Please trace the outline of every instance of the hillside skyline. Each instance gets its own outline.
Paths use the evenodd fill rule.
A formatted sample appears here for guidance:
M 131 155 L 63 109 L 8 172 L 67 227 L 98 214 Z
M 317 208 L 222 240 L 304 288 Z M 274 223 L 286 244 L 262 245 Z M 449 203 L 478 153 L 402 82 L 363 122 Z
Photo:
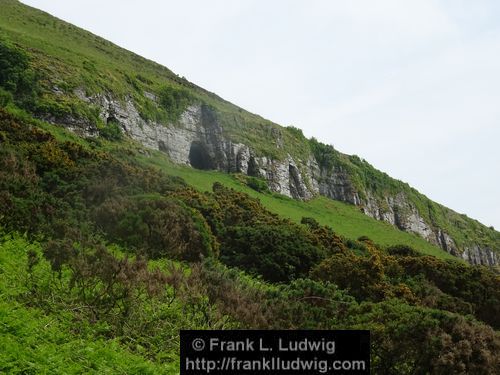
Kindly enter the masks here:
M 287 17 L 277 18 L 280 7 L 276 5 L 264 9 L 257 3 L 242 2 L 228 6 L 223 2 L 213 3 L 210 7 L 194 2 L 183 5 L 147 3 L 139 9 L 131 3 L 122 3 L 112 22 L 108 16 L 116 8 L 113 2 L 107 2 L 96 16 L 90 2 L 73 2 L 69 5 L 51 4 L 45 1 L 33 0 L 24 3 L 37 7 L 104 37 L 128 49 L 164 65 L 193 82 L 244 108 L 283 125 L 293 125 L 303 129 L 305 134 L 331 144 L 341 151 L 360 156 L 387 173 L 410 184 L 434 200 L 476 219 L 489 226 L 500 227 L 498 212 L 499 200 L 495 187 L 500 177 L 495 166 L 500 164 L 500 153 L 494 144 L 499 135 L 497 101 L 500 76 L 497 62 L 500 58 L 493 47 L 500 35 L 494 16 L 499 8 L 488 2 L 451 6 L 445 2 L 427 2 L 406 6 L 385 2 L 375 6 L 353 7 L 317 2 L 314 7 L 291 3 Z M 332 30 L 332 20 L 341 18 L 345 21 Z M 343 57 L 339 60 L 325 57 L 327 53 Z M 170 18 L 169 14 L 184 14 L 188 16 Z M 390 27 L 398 28 L 398 36 L 393 35 Z M 318 26 L 306 27 L 314 19 Z M 278 18 L 276 27 L 269 21 Z

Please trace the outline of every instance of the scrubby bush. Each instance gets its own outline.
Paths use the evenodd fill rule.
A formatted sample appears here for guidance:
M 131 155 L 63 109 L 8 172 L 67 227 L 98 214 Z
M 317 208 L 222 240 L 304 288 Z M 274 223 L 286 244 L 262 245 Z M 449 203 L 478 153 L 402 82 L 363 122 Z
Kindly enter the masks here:
M 291 126 L 287 126 L 285 129 L 296 138 L 300 140 L 305 140 L 305 137 L 303 133 L 302 129 L 298 128 L 294 126 L 290 125 Z
M 217 251 L 217 246 L 214 238 L 204 218 L 195 210 L 187 206 L 179 200 L 172 198 L 166 198 L 154 196 L 116 197 L 107 200 L 95 210 L 94 216 L 97 226 L 113 241 L 130 247 L 152 258 L 169 257 L 167 258 L 195 261 L 200 260 L 203 256 L 215 255 Z
M 311 274 L 314 280 L 328 281 L 339 285 L 342 289 L 346 289 L 349 293 L 361 300 L 367 299 L 374 300 L 381 300 L 390 292 L 390 288 L 387 282 L 384 271 L 384 266 L 379 256 L 375 254 L 368 257 L 357 256 L 351 253 L 340 253 L 327 258 L 312 270 Z
M 310 148 L 316 160 L 321 167 L 328 171 L 331 170 L 335 163 L 338 158 L 338 152 L 330 145 L 323 144 L 313 137 L 309 141 Z
M 22 50 L 10 43 L 0 40 L 0 87 L 11 93 L 17 102 L 26 108 L 33 108 L 37 94 L 38 86 L 37 78 L 35 72 L 30 68 L 28 55 Z M 4 93 L 2 96 L 4 101 L 9 98 Z
M 192 102 L 193 98 L 189 91 L 181 87 L 176 87 L 169 85 L 161 88 L 159 92 L 158 97 L 159 103 L 162 109 L 166 111 L 167 116 L 170 121 L 176 121 L 189 104 Z
M 306 217 L 301 218 L 301 224 L 303 224 L 307 227 L 313 238 L 316 245 L 321 247 L 326 250 L 327 254 L 331 255 L 339 252 L 343 252 L 347 251 L 347 247 L 343 240 L 340 236 L 336 235 L 331 227 L 327 226 L 323 226 L 318 223 L 314 218 Z
M 118 121 L 114 120 L 111 120 L 105 125 L 99 129 L 99 134 L 104 138 L 111 141 L 117 141 L 121 140 L 123 136 L 122 129 Z
M 294 227 L 284 224 L 272 226 L 268 225 L 238 226 L 230 227 L 225 234 L 221 249 L 221 260 L 229 265 L 238 267 L 252 273 L 261 275 L 266 279 L 272 281 L 288 281 L 307 275 L 311 267 L 318 263 L 324 256 L 324 252 L 313 244 L 310 240 Z
M 423 255 L 411 247 L 406 245 L 394 245 L 396 246 L 391 246 L 387 248 L 387 250 L 388 254 L 398 256 L 408 256 L 417 257 L 421 255 Z
M 328 329 L 337 328 L 342 324 L 351 305 L 356 303 L 353 297 L 349 295 L 335 284 L 327 282 L 320 282 L 307 278 L 294 280 L 288 284 L 281 284 L 276 291 L 269 292 L 267 297 L 271 306 L 272 316 L 273 328 L 288 329 Z
M 246 179 L 246 185 L 258 192 L 265 193 L 270 191 L 267 182 L 263 179 L 255 177 L 249 176 Z
M 151 298 L 165 293 L 166 276 L 157 270 L 150 272 L 146 261 L 142 258 L 131 260 L 125 257 L 120 259 L 111 254 L 105 246 L 95 241 L 89 241 L 85 240 L 76 244 L 71 240 L 50 241 L 45 245 L 44 254 L 51 264 L 53 271 L 61 273 L 65 267 L 70 270 L 69 288 L 68 292 L 72 292 L 79 303 L 86 307 L 91 321 L 116 319 L 120 320 L 112 322 L 118 327 L 129 316 L 133 309 L 142 303 L 145 298 Z
M 500 276 L 493 271 L 483 266 L 472 266 L 456 261 L 445 261 L 429 256 L 421 256 L 417 257 L 402 257 L 397 260 L 404 270 L 405 274 L 411 277 L 420 277 L 425 279 L 444 293 L 462 300 L 452 304 L 457 307 L 457 303 L 467 303 L 472 305 L 474 314 L 477 318 L 486 322 L 496 329 L 500 328 Z
M 353 304 L 349 312 L 347 322 L 349 328 L 371 329 L 371 366 L 373 373 L 390 375 L 419 374 L 492 374 L 500 372 L 500 359 L 497 354 L 500 349 L 500 335 L 489 327 L 467 319 L 461 316 L 441 311 L 407 305 L 398 300 L 392 300 L 379 303 L 363 303 L 358 306 Z
M 11 93 L 5 90 L 1 87 L 0 88 L 0 107 L 4 107 L 8 105 L 9 103 L 13 102 L 13 97 Z

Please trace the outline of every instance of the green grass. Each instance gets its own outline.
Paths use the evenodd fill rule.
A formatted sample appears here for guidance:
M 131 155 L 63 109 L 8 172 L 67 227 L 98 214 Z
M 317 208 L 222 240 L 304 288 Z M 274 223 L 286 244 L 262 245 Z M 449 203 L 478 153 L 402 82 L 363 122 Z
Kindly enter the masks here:
M 20 374 L 178 374 L 178 363 L 167 363 L 163 364 L 153 363 L 142 357 L 131 353 L 121 346 L 117 340 L 107 340 L 95 337 L 92 330 L 98 330 L 97 326 L 82 321 L 74 322 L 71 311 L 57 310 L 49 314 L 35 307 L 28 307 L 20 302 L 21 297 L 29 291 L 29 282 L 26 267 L 28 249 L 41 253 L 40 245 L 27 242 L 24 238 L 17 236 L 3 235 L 0 227 L 0 373 Z M 45 260 L 41 271 L 47 277 L 51 272 Z
M 370 192 L 373 198 L 377 200 L 380 209 L 388 209 L 386 198 L 403 193 L 409 203 L 416 208 L 419 214 L 429 226 L 435 229 L 439 228 L 452 237 L 461 250 L 468 245 L 480 244 L 483 248 L 499 249 L 500 243 L 500 233 L 463 214 L 458 213 L 431 200 L 403 181 L 392 178 L 385 173 L 376 169 L 366 161 L 355 155 L 348 155 L 340 153 L 331 146 L 322 144 L 313 139 L 310 142 L 316 158 L 320 164 L 329 168 L 333 166 L 340 167 L 350 176 L 350 180 L 362 199 L 366 199 L 366 193 Z M 404 215 L 410 212 L 399 212 Z
M 365 215 L 355 206 L 323 197 L 318 197 L 312 200 L 305 202 L 292 199 L 276 194 L 266 194 L 260 193 L 244 185 L 233 176 L 225 173 L 214 171 L 203 171 L 188 167 L 172 164 L 165 155 L 159 152 L 152 152 L 150 156 L 139 156 L 139 160 L 147 165 L 156 167 L 168 174 L 181 177 L 189 184 L 202 191 L 211 191 L 214 182 L 219 182 L 234 189 L 245 193 L 260 200 L 263 205 L 271 211 L 299 223 L 302 217 L 313 217 L 321 224 L 330 226 L 339 234 L 351 239 L 356 239 L 363 235 L 367 236 L 382 246 L 388 246 L 398 244 L 405 244 L 413 247 L 423 253 L 435 256 L 444 259 L 459 259 L 446 252 L 415 235 L 401 231 L 387 223 L 375 220 Z

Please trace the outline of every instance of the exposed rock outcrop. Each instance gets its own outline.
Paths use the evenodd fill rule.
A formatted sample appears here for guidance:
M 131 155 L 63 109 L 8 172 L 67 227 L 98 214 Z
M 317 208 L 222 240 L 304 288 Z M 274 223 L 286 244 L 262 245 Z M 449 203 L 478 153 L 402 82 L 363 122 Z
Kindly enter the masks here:
M 500 264 L 500 260 L 497 254 L 488 248 L 482 248 L 477 245 L 473 245 L 465 248 L 462 254 L 462 258 L 468 262 L 475 265 L 489 265 L 491 266 Z
M 350 203 L 356 205 L 360 205 L 361 201 L 359 195 L 346 172 L 340 167 L 333 167 L 332 170 L 319 169 L 319 175 L 314 176 L 317 181 L 319 181 L 319 193 L 330 198 Z
M 86 96 L 83 90 L 76 90 L 76 95 L 82 100 L 99 108 L 101 119 L 105 122 L 114 119 L 119 123 L 125 133 L 147 147 L 165 152 L 175 163 L 187 165 L 200 169 L 215 169 L 228 172 L 238 172 L 266 179 L 271 190 L 296 199 L 308 199 L 319 192 L 316 184 L 308 184 L 304 182 L 313 180 L 312 169 L 318 170 L 318 166 L 311 163 L 302 170 L 299 163 L 290 156 L 284 160 L 276 160 L 263 155 L 257 155 L 249 146 L 234 142 L 227 138 L 217 119 L 216 115 L 210 107 L 200 104 L 191 105 L 184 111 L 177 122 L 173 124 L 162 124 L 143 120 L 130 98 L 122 102 L 107 95 Z M 63 119 L 68 128 L 85 136 L 91 136 L 97 134 L 97 129 L 88 130 L 88 124 L 83 123 L 79 124 Z M 275 140 L 278 148 L 283 146 L 283 136 L 277 129 L 271 135 Z
M 271 190 L 296 199 L 309 199 L 315 195 L 319 194 L 358 206 L 367 215 L 379 220 L 385 221 L 404 231 L 414 233 L 454 255 L 459 256 L 472 264 L 499 265 L 500 259 L 492 249 L 475 244 L 459 249 L 456 243 L 447 233 L 427 222 L 403 192 L 382 197 L 375 197 L 371 191 L 358 191 L 350 176 L 342 167 L 336 165 L 329 169 L 321 168 L 312 154 L 307 161 L 296 160 L 290 155 L 280 160 L 257 154 L 252 148 L 244 144 L 234 142 L 226 136 L 217 116 L 210 107 L 200 104 L 190 105 L 175 123 L 163 124 L 143 120 L 131 98 L 120 101 L 107 94 L 87 96 L 83 90 L 76 90 L 75 94 L 82 100 L 97 107 L 103 122 L 115 121 L 119 123 L 124 133 L 149 148 L 165 152 L 173 162 L 190 166 L 200 169 L 213 169 L 233 173 L 237 172 L 266 179 Z M 98 135 L 98 129 L 87 121 L 71 117 L 60 119 L 46 117 L 48 121 L 62 123 L 71 130 L 88 137 Z M 275 140 L 276 148 L 283 148 L 284 142 L 283 136 L 279 130 L 273 128 L 271 136 Z M 149 100 L 156 100 L 155 94 L 148 94 Z

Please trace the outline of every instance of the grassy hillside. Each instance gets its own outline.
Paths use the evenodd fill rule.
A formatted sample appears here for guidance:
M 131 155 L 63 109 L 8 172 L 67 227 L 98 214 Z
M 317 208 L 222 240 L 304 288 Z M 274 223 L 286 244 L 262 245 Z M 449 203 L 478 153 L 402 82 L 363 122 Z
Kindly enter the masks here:
M 164 154 L 154 151 L 150 157 L 139 157 L 141 161 L 150 166 L 155 166 L 166 173 L 181 177 L 191 185 L 203 191 L 210 191 L 214 182 L 218 182 L 256 198 L 267 208 L 271 211 L 299 223 L 303 217 L 312 217 L 320 223 L 331 227 L 338 233 L 350 239 L 356 239 L 362 236 L 366 236 L 382 246 L 389 246 L 395 244 L 407 244 L 424 253 L 444 259 L 457 259 L 436 246 L 431 244 L 419 237 L 399 230 L 387 223 L 378 221 L 365 215 L 355 206 L 323 197 L 319 197 L 307 202 L 299 201 L 277 194 L 259 192 L 249 187 L 244 183 L 245 177 L 239 180 L 237 176 L 215 171 L 202 171 L 187 167 L 172 164 Z
M 167 122 L 171 117 L 167 109 L 144 96 L 144 92 L 153 93 L 161 98 L 164 92 L 174 91 L 193 100 L 199 100 L 217 109 L 228 136 L 233 140 L 253 145 L 261 153 L 282 157 L 288 152 L 294 153 L 294 146 L 304 149 L 302 142 L 296 142 L 296 136 L 283 130 L 286 148 L 278 151 L 270 138 L 271 128 L 278 129 L 282 128 L 256 115 L 250 113 L 193 84 L 162 66 L 117 46 L 97 36 L 38 10 L 24 5 L 15 0 L 1 0 L 2 11 L 0 15 L 1 41 L 8 41 L 28 51 L 34 68 L 39 75 L 42 94 L 35 106 L 35 111 L 86 116 L 93 121 L 99 121 L 81 100 L 74 95 L 74 89 L 83 89 L 90 95 L 102 92 L 112 92 L 118 99 L 131 95 L 144 118 Z M 242 126 L 251 128 L 253 132 L 241 132 Z M 59 92 L 53 91 L 56 86 Z
M 259 154 L 281 159 L 290 154 L 297 160 L 306 160 L 312 153 L 322 166 L 342 168 L 349 173 L 351 181 L 362 197 L 369 191 L 380 200 L 380 205 L 384 207 L 384 197 L 403 191 L 429 225 L 443 229 L 452 236 L 459 246 L 475 243 L 494 249 L 500 248 L 500 233 L 476 221 L 433 202 L 403 182 L 392 179 L 356 156 L 345 155 L 314 140 L 307 140 L 299 129 L 280 126 L 248 112 L 189 82 L 164 67 L 117 46 L 99 37 L 38 10 L 26 6 L 14 0 L 0 0 L 2 11 L 0 15 L 2 70 L 7 73 L 0 78 L 0 105 L 21 107 L 40 117 L 52 116 L 59 120 L 67 116 L 86 119 L 111 137 L 116 136 L 99 117 L 97 109 L 81 100 L 75 92 L 82 89 L 88 95 L 107 92 L 122 100 L 129 96 L 134 102 L 143 118 L 165 124 L 172 123 L 189 103 L 202 102 L 214 109 L 227 137 L 231 140 L 249 145 Z M 392 239 L 405 238 L 413 244 L 420 243 L 412 237 L 379 236 L 377 232 L 387 226 L 373 224 L 376 229 L 370 229 L 373 222 L 360 217 L 355 220 L 336 221 L 318 212 L 322 223 L 331 224 L 341 232 L 349 236 L 357 236 L 362 232 L 367 232 L 382 244 L 390 243 Z M 263 202 L 273 209 L 284 209 L 283 213 L 297 220 L 299 215 L 290 210 L 287 206 L 303 207 L 300 203 L 279 204 L 262 197 Z M 311 202 L 310 208 L 322 209 L 325 205 L 340 208 L 338 204 L 319 199 Z M 432 252 L 433 246 L 419 244 L 420 247 Z M 282 147 L 276 147 L 276 137 L 282 138 Z M 360 224 L 360 231 L 353 227 L 353 223 Z M 157 101 L 151 100 L 150 94 L 155 94 Z
M 269 210 L 283 217 L 299 223 L 303 217 L 311 217 L 317 220 L 320 224 L 329 226 L 339 234 L 349 239 L 354 240 L 362 236 L 367 236 L 376 243 L 384 247 L 396 244 L 406 244 L 425 254 L 432 255 L 442 259 L 457 259 L 441 249 L 427 242 L 418 236 L 401 231 L 386 223 L 371 218 L 365 215 L 355 206 L 323 197 L 319 197 L 307 202 L 292 199 L 281 195 L 268 192 L 260 192 L 248 186 L 246 176 L 237 175 L 214 171 L 204 171 L 172 163 L 164 153 L 148 150 L 144 150 L 142 146 L 130 140 L 124 140 L 120 142 L 111 142 L 104 140 L 100 141 L 104 149 L 117 155 L 137 161 L 148 168 L 153 168 L 171 176 L 179 176 L 190 185 L 201 191 L 211 191 L 214 183 L 218 182 L 257 199 Z M 88 143 L 72 133 L 62 128 L 43 122 L 38 122 L 39 127 L 51 133 L 59 142 L 74 142 L 88 149 Z
M 319 163 L 325 166 L 339 166 L 348 172 L 354 185 L 363 199 L 368 191 L 379 201 L 379 206 L 383 209 L 387 204 L 384 198 L 388 196 L 395 196 L 399 193 L 404 193 L 408 199 L 417 209 L 419 213 L 431 227 L 440 228 L 451 236 L 460 248 L 472 244 L 478 244 L 496 250 L 500 250 L 500 233 L 492 227 L 488 227 L 464 214 L 460 214 L 429 199 L 406 183 L 392 178 L 385 173 L 378 170 L 364 160 L 355 155 L 342 154 L 330 146 L 322 144 L 312 138 L 311 143 L 313 152 Z
M 218 106 L 226 129 L 237 140 L 256 145 L 269 138 L 271 124 L 234 106 L 178 77 L 166 68 L 133 54 L 89 33 L 41 12 L 24 6 L 15 1 L 2 1 L 3 9 L 0 26 L 6 31 L 6 36 L 15 44 L 30 45 L 29 53 L 35 68 L 41 76 L 42 95 L 37 101 L 37 107 L 52 112 L 65 111 L 93 114 L 88 110 L 82 110 L 87 106 L 72 94 L 72 90 L 82 87 L 93 92 L 110 91 L 122 97 L 132 92 L 135 99 L 149 101 L 141 94 L 145 91 L 159 93 L 167 84 L 188 89 L 193 96 Z M 144 162 L 155 163 L 170 173 L 181 176 L 194 186 L 209 190 L 215 181 L 219 181 L 256 196 L 270 209 L 297 222 L 304 216 L 312 216 L 324 225 L 330 225 L 341 234 L 349 238 L 356 238 L 366 235 L 383 245 L 398 243 L 407 243 L 428 253 L 443 257 L 450 257 L 446 253 L 412 235 L 406 234 L 362 215 L 356 208 L 320 197 L 306 204 L 269 194 L 260 194 L 244 186 L 233 178 L 216 172 L 204 172 L 172 166 L 163 156 L 157 156 Z M 301 132 L 294 129 L 281 129 L 283 133 L 289 135 L 285 142 L 295 152 L 302 149 L 301 153 L 307 154 L 307 143 Z M 262 151 L 272 155 L 277 149 L 273 143 L 262 144 Z M 148 116 L 162 117 L 161 109 L 151 103 L 147 107 L 160 112 Z M 62 96 L 52 92 L 54 85 L 66 93 Z M 244 127 L 252 127 L 252 132 L 240 131 Z M 91 61 L 94 68 L 89 70 L 86 61 Z M 241 135 L 252 138 L 239 139 Z M 58 56 L 56 65 L 53 56 Z

